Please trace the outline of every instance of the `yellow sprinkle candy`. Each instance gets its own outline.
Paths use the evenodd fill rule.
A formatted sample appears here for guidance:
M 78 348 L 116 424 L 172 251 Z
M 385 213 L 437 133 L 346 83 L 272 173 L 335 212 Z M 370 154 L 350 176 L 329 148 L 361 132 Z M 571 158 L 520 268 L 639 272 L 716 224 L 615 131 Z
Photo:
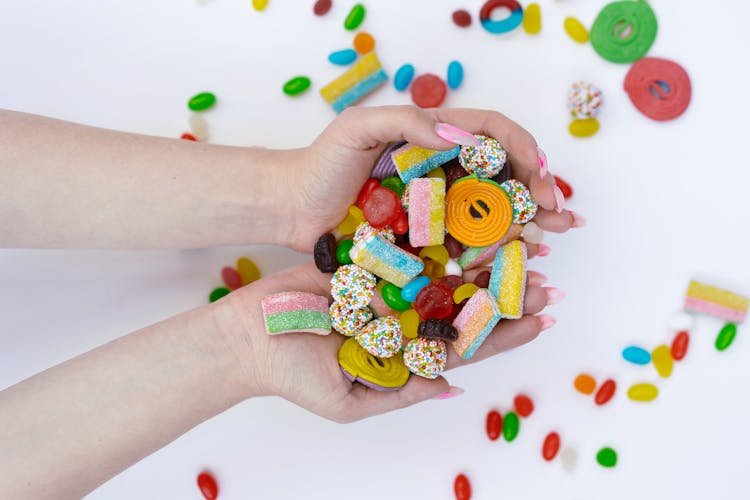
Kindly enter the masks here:
M 237 270 L 240 275 L 242 282 L 243 286 L 253 282 L 261 278 L 261 274 L 258 268 L 254 262 L 246 257 L 242 257 L 237 260 Z
M 536 34 L 540 32 L 541 28 L 541 10 L 539 4 L 535 3 L 531 3 L 525 8 L 522 24 L 524 31 L 529 34 Z
M 599 129 L 600 124 L 596 118 L 590 118 L 588 119 L 578 119 L 571 122 L 569 129 L 570 134 L 578 138 L 588 137 L 594 135 Z
M 585 27 L 580 21 L 573 17 L 567 17 L 564 21 L 564 28 L 568 35 L 575 41 L 581 44 L 586 43 L 589 39 L 589 35 L 588 31 Z
M 429 258 L 439 263 L 443 266 L 445 266 L 450 258 L 450 256 L 445 246 L 443 245 L 436 245 L 432 246 L 424 247 L 419 253 L 419 258 Z
M 441 167 L 437 167 L 437 168 L 427 173 L 427 177 L 432 178 L 439 178 L 445 180 L 446 180 L 446 175 L 444 169 Z
M 411 339 L 416 338 L 418 333 L 418 328 L 420 321 L 420 315 L 413 309 L 409 309 L 402 312 L 399 317 L 401 328 L 403 335 Z
M 455 289 L 453 295 L 453 299 L 455 304 L 460 304 L 463 300 L 471 298 L 474 294 L 479 288 L 478 286 L 472 283 L 464 283 Z
M 338 231 L 343 235 L 350 235 L 354 234 L 357 228 L 365 219 L 361 209 L 355 205 L 349 207 L 347 216 L 344 219 L 338 226 Z
M 651 354 L 652 356 L 652 362 L 658 373 L 661 377 L 666 378 L 671 375 L 673 368 L 673 361 L 670 348 L 666 345 L 660 345 L 653 350 Z
M 648 383 L 642 383 L 638 384 L 635 384 L 628 389 L 627 395 L 631 400 L 641 402 L 646 402 L 654 400 L 658 395 L 658 389 L 655 385 Z
M 255 10 L 259 11 L 263 11 L 267 7 L 269 0 L 252 0 L 252 4 Z

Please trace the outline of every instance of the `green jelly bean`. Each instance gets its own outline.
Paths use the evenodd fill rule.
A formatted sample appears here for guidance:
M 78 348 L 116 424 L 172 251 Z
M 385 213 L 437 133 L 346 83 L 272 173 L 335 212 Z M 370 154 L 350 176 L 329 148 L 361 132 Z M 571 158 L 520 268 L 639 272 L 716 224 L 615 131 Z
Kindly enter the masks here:
M 503 435 L 504 439 L 508 442 L 512 442 L 517 436 L 519 432 L 520 425 L 520 421 L 518 415 L 514 412 L 511 411 L 504 416 L 503 421 Z
M 216 99 L 215 94 L 208 92 L 205 92 L 194 95 L 188 102 L 188 106 L 190 110 L 197 111 L 204 111 L 214 106 Z
M 650 6 L 644 1 L 625 0 L 611 3 L 607 5 L 601 10 L 593 24 L 590 33 L 590 41 L 594 49 L 603 59 L 615 63 L 632 63 L 642 58 L 648 52 L 656 37 L 658 25 L 656 17 Z
M 381 182 L 381 186 L 393 191 L 400 197 L 402 196 L 405 189 L 405 183 L 397 176 L 390 176 L 385 178 Z
M 391 309 L 402 312 L 411 308 L 411 303 L 403 299 L 401 293 L 401 288 L 398 287 L 391 283 L 386 283 L 381 290 L 381 294 L 384 301 Z
M 357 29 L 363 21 L 366 13 L 365 7 L 361 4 L 356 4 L 350 11 L 344 22 L 345 29 L 351 31 Z
M 303 76 L 298 76 L 292 78 L 286 82 L 283 86 L 283 92 L 290 96 L 295 96 L 303 93 L 309 88 L 311 84 L 311 80 L 307 77 Z
M 230 293 L 229 289 L 224 287 L 220 287 L 215 289 L 210 293 L 209 300 L 212 303 L 222 298 Z
M 610 468 L 616 466 L 618 457 L 616 451 L 608 447 L 604 447 L 597 452 L 596 459 L 601 466 Z
M 717 337 L 715 342 L 715 346 L 717 350 L 722 351 L 728 348 L 732 344 L 736 334 L 737 328 L 734 323 L 727 323 L 720 331 Z
M 349 254 L 350 249 L 353 247 L 353 239 L 343 239 L 339 244 L 336 251 L 336 258 L 338 262 L 342 265 L 352 264 L 353 262 Z

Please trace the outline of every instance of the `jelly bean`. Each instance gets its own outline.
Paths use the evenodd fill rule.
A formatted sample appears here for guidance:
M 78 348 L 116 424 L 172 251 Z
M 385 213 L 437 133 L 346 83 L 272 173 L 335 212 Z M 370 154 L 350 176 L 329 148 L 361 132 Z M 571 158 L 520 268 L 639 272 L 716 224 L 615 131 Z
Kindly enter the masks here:
M 406 301 L 410 302 L 414 302 L 418 294 L 424 287 L 430 283 L 430 278 L 426 276 L 419 276 L 408 283 L 402 288 L 401 293 L 401 297 Z
M 398 311 L 407 311 L 411 306 L 410 302 L 403 299 L 401 294 L 403 290 L 391 283 L 385 283 L 381 290 L 382 297 L 386 304 L 392 309 Z
M 508 442 L 512 442 L 517 436 L 519 432 L 520 422 L 517 413 L 511 411 L 506 414 L 503 420 L 503 433 L 504 439 Z
M 503 417 L 498 411 L 494 410 L 489 411 L 486 417 L 486 430 L 488 438 L 492 441 L 496 441 L 502 433 L 503 427 Z
M 437 283 L 431 283 L 421 289 L 414 302 L 413 307 L 419 314 L 421 318 L 425 320 L 434 318 L 443 319 L 450 315 L 453 309 L 452 290 L 447 286 Z
M 456 500 L 470 500 L 472 491 L 470 482 L 467 476 L 463 474 L 456 475 L 454 482 L 454 493 L 456 497 Z
M 231 291 L 227 288 L 222 287 L 214 289 L 210 294 L 209 299 L 209 301 L 212 303 L 216 301 L 229 294 L 230 292 Z
M 575 389 L 579 392 L 585 395 L 589 395 L 593 394 L 596 388 L 596 383 L 595 379 L 591 376 L 587 374 L 581 374 L 576 377 L 574 383 Z
M 445 276 L 445 269 L 443 265 L 429 258 L 424 258 L 423 261 L 425 267 L 423 273 L 424 275 L 429 277 L 434 280 L 438 280 Z
M 422 249 L 419 253 L 419 258 L 428 258 L 441 264 L 444 266 L 449 261 L 450 257 L 449 253 L 444 245 L 435 245 L 422 248 Z
M 553 431 L 548 434 L 545 438 L 542 449 L 542 455 L 545 461 L 549 461 L 553 460 L 557 454 L 559 450 L 560 446 L 560 437 L 558 433 Z
M 583 44 L 587 42 L 589 38 L 589 35 L 588 31 L 582 23 L 577 19 L 573 17 L 567 17 L 564 21 L 564 28 L 567 34 L 575 41 L 581 44 Z
M 338 245 L 336 252 L 336 258 L 339 264 L 343 265 L 352 264 L 351 258 L 349 254 L 350 251 L 353 246 L 353 239 L 343 239 Z
M 399 212 L 395 220 L 391 222 L 391 227 L 396 235 L 401 235 L 408 233 L 408 216 L 406 212 L 402 208 Z
M 398 91 L 403 91 L 407 89 L 412 81 L 414 76 L 415 70 L 413 65 L 407 63 L 401 66 L 396 72 L 394 76 L 394 88 Z
M 253 282 L 261 278 L 261 274 L 258 268 L 255 263 L 246 257 L 242 257 L 237 260 L 236 265 L 237 270 L 242 278 L 242 282 L 243 286 Z
M 445 180 L 446 180 L 446 174 L 443 168 L 441 167 L 437 167 L 426 174 L 426 177 L 431 178 L 439 178 Z
M 465 283 L 456 288 L 453 293 L 453 299 L 454 303 L 458 304 L 464 300 L 470 299 L 479 288 L 478 286 L 472 283 Z
M 252 4 L 255 10 L 259 11 L 263 11 L 267 6 L 269 0 L 252 0 Z
M 193 135 L 189 133 L 184 133 L 179 137 L 184 140 L 194 141 L 198 141 L 198 139 Z
M 541 10 L 539 4 L 535 3 L 531 3 L 525 8 L 522 26 L 525 32 L 532 35 L 540 32 L 541 28 Z
M 189 128 L 195 138 L 199 141 L 205 141 L 208 137 L 208 125 L 205 119 L 202 115 L 196 113 L 192 113 L 189 119 Z
M 227 287 L 231 290 L 236 290 L 242 286 L 242 279 L 238 271 L 231 267 L 224 267 L 221 272 L 222 279 Z
M 332 6 L 332 0 L 317 0 L 314 5 L 313 8 L 314 15 L 318 16 L 322 16 L 328 13 Z
M 206 500 L 217 500 L 219 490 L 218 485 L 214 477 L 208 471 L 203 471 L 198 475 L 197 480 L 197 484 L 202 494 Z
M 360 26 L 363 21 L 365 17 L 366 11 L 365 7 L 361 4 L 357 4 L 352 7 L 344 22 L 344 28 L 350 31 L 354 30 Z
M 534 405 L 532 400 L 528 396 L 524 394 L 518 394 L 514 399 L 514 407 L 515 411 L 520 417 L 525 418 L 529 416 L 533 413 L 534 409 Z
M 381 187 L 379 183 L 375 180 L 377 185 L 370 193 L 365 202 L 362 210 L 365 218 L 372 227 L 378 229 L 385 227 L 395 220 L 403 210 L 401 206 L 399 197 L 392 190 Z
M 462 277 L 457 275 L 446 275 L 439 280 L 440 283 L 450 288 L 455 291 L 455 289 L 464 284 Z
M 444 267 L 446 275 L 451 275 L 460 276 L 463 274 L 463 270 L 456 260 L 450 258 Z
M 195 111 L 203 111 L 208 109 L 212 107 L 215 103 L 216 99 L 215 95 L 209 92 L 205 92 L 194 95 L 188 102 L 188 106 L 190 110 Z
M 676 361 L 681 361 L 685 356 L 687 352 L 689 344 L 689 335 L 687 331 L 680 331 L 673 340 L 671 347 L 671 352 L 672 358 Z
M 340 265 L 337 259 L 338 256 L 335 237 L 330 233 L 326 233 L 317 240 L 314 246 L 313 255 L 316 266 L 322 273 L 331 273 L 336 271 Z
M 452 342 L 458 339 L 458 331 L 451 323 L 445 320 L 437 319 L 429 319 L 420 323 L 418 329 L 418 336 L 426 338 L 439 339 Z
M 311 84 L 311 80 L 307 77 L 303 76 L 297 76 L 292 78 L 285 82 L 282 88 L 283 91 L 286 95 L 293 96 L 299 95 L 305 92 L 309 88 Z
M 423 74 L 416 78 L 412 83 L 410 89 L 412 100 L 415 105 L 421 108 L 428 108 L 439 107 L 443 102 L 447 92 L 447 88 L 445 82 L 439 77 L 433 74 Z
M 733 323 L 727 323 L 720 331 L 716 339 L 715 344 L 715 348 L 719 351 L 723 351 L 729 347 L 732 343 L 735 337 L 736 333 L 736 325 Z
M 384 178 L 381 182 L 381 186 L 385 188 L 389 189 L 395 192 L 399 197 L 403 195 L 405 189 L 405 185 L 403 181 L 397 176 L 391 176 Z
M 364 216 L 360 208 L 355 205 L 349 207 L 347 215 L 338 226 L 338 231 L 343 235 L 352 235 L 360 224 L 364 221 Z
M 673 368 L 673 360 L 671 356 L 671 351 L 669 347 L 665 345 L 660 345 L 653 350 L 651 354 L 653 364 L 660 376 L 666 378 L 671 375 Z
M 372 193 L 373 190 L 381 185 L 380 180 L 373 178 L 369 178 L 362 187 L 359 192 L 356 201 L 356 205 L 363 210 L 365 203 Z
M 648 365 L 651 361 L 651 354 L 643 348 L 635 346 L 630 346 L 625 348 L 622 352 L 622 357 L 627 361 L 634 364 L 641 365 Z
M 464 250 L 463 246 L 452 236 L 450 234 L 446 234 L 444 242 L 444 246 L 445 246 L 451 259 L 458 259 L 462 254 Z
M 581 119 L 573 120 L 569 126 L 569 131 L 571 135 L 581 138 L 592 136 L 599 130 L 600 124 L 596 118 L 589 118 L 587 119 Z
M 576 450 L 572 448 L 564 448 L 560 454 L 560 457 L 563 468 L 568 472 L 572 472 L 575 468 L 577 464 L 578 454 Z
M 491 272 L 486 270 L 479 273 L 474 279 L 473 283 L 480 288 L 488 288 L 491 276 Z
M 343 66 L 348 65 L 354 62 L 357 58 L 357 52 L 352 49 L 344 49 L 342 50 L 336 51 L 329 54 L 328 59 L 332 64 Z
M 597 392 L 595 396 L 595 403 L 600 406 L 605 404 L 611 400 L 616 390 L 616 384 L 614 380 L 608 378 L 602 385 Z
M 418 334 L 418 328 L 421 320 L 417 312 L 413 309 L 409 309 L 402 312 L 399 316 L 399 320 L 402 332 L 404 336 L 410 339 L 416 338 Z
M 604 447 L 597 452 L 596 459 L 601 466 L 609 468 L 614 467 L 617 463 L 617 455 L 616 451 L 609 447 Z
M 648 383 L 633 384 L 628 390 L 627 394 L 630 400 L 641 402 L 646 402 L 654 400 L 658 395 L 658 389 L 655 385 Z
M 447 71 L 447 83 L 449 88 L 454 90 L 458 88 L 461 84 L 463 80 L 464 72 L 463 67 L 460 62 L 454 60 L 450 62 Z
M 465 28 L 470 26 L 472 21 L 471 14 L 467 11 L 463 9 L 459 9 L 452 13 L 452 19 L 454 23 L 459 27 Z
M 359 32 L 355 37 L 353 43 L 355 50 L 360 54 L 365 54 L 370 52 L 374 49 L 375 45 L 375 41 L 373 37 L 369 33 L 363 32 Z
M 571 186 L 564 180 L 557 175 L 553 175 L 556 184 L 562 193 L 565 199 L 569 199 L 573 195 L 573 191 Z

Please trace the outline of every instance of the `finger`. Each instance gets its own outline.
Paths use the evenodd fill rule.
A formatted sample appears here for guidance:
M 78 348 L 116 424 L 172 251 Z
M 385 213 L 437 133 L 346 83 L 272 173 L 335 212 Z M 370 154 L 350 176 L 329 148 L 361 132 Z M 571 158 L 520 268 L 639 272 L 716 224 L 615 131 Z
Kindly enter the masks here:
M 540 312 L 548 305 L 550 298 L 547 288 L 543 288 L 538 286 L 527 286 L 525 295 L 523 315 L 532 315 Z M 550 288 L 550 290 L 556 291 L 558 289 Z
M 442 376 L 435 379 L 428 379 L 418 376 L 411 376 L 406 384 L 397 391 L 377 391 L 359 384 L 353 384 L 349 397 L 350 401 L 345 417 L 346 421 L 353 421 L 407 407 L 426 400 L 432 399 L 442 394 L 449 392 L 451 388 L 448 382 Z
M 547 276 L 538 272 L 529 270 L 527 273 L 527 286 L 540 286 L 547 282 Z M 467 283 L 473 283 L 478 275 L 483 272 L 491 272 L 491 267 L 480 267 L 463 272 L 463 280 Z
M 560 213 L 554 211 L 539 209 L 533 221 L 543 230 L 558 233 L 564 233 L 573 227 L 576 222 L 576 216 L 572 211 L 565 210 Z

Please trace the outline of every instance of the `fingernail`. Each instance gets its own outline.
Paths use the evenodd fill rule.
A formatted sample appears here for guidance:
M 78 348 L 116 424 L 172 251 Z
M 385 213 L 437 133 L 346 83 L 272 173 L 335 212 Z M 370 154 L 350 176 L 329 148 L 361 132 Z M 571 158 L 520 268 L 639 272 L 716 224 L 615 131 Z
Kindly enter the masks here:
M 538 272 L 530 272 L 527 282 L 528 286 L 540 286 L 547 282 L 548 279 L 546 275 Z
M 563 209 L 565 203 L 565 199 L 563 194 L 559 187 L 555 185 L 553 190 L 556 204 L 556 212 L 561 213 Z
M 552 305 L 560 302 L 566 297 L 566 293 L 562 290 L 557 288 L 551 287 L 543 287 L 547 295 L 548 300 L 547 305 Z
M 555 318 L 549 315 L 545 314 L 537 316 L 541 322 L 541 331 L 544 331 L 554 326 L 557 322 Z
M 438 135 L 445 140 L 452 143 L 463 146 L 471 146 L 475 147 L 479 146 L 479 142 L 474 135 L 466 131 L 446 123 L 438 122 L 435 126 L 435 130 Z
M 538 257 L 543 257 L 548 256 L 551 252 L 551 247 L 545 244 L 539 244 Z
M 544 179 L 548 171 L 548 167 L 546 154 L 544 152 L 541 148 L 537 147 L 538 155 L 538 159 L 541 179 Z
M 578 228 L 586 226 L 587 222 L 587 221 L 584 217 L 579 214 L 575 212 L 571 211 L 570 213 L 573 218 L 572 228 Z
M 464 393 L 463 389 L 459 387 L 451 386 L 449 391 L 438 395 L 432 398 L 436 400 L 441 400 L 448 399 L 453 397 L 458 396 Z

